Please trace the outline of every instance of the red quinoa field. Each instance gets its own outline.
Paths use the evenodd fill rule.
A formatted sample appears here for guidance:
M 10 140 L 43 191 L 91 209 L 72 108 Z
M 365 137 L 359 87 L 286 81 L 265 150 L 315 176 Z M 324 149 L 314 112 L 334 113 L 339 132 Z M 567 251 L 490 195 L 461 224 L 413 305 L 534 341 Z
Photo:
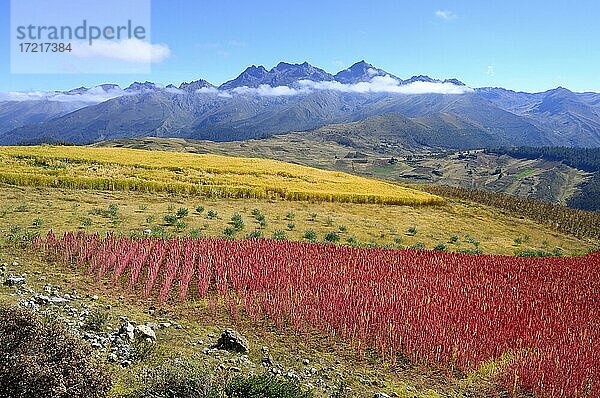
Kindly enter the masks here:
M 413 360 L 444 366 L 453 366 L 466 371 L 475 369 L 486 361 L 495 360 L 502 366 L 501 381 L 511 391 L 521 388 L 552 397 L 600 397 L 600 252 L 574 258 L 521 258 L 491 255 L 471 255 L 422 250 L 373 249 L 270 240 L 179 239 L 135 238 L 68 233 L 59 239 L 50 232 L 46 238 L 35 240 L 35 246 L 59 264 L 93 274 L 100 280 L 112 280 L 116 289 L 128 289 L 144 297 L 156 297 L 157 301 L 215 299 L 223 300 L 232 318 L 246 317 L 250 320 L 269 319 L 282 328 L 291 327 L 300 332 L 314 330 L 339 335 L 359 349 L 374 348 L 381 355 L 391 359 L 401 352 Z

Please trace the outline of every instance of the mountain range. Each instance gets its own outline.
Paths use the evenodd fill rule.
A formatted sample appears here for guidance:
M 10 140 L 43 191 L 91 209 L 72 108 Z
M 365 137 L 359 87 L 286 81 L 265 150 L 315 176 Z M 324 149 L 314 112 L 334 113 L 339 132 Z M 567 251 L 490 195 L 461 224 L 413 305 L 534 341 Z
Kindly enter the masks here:
M 149 82 L 136 82 L 123 89 L 113 84 L 49 93 L 0 93 L 0 144 L 7 145 L 52 142 L 91 143 L 109 139 L 154 136 L 223 141 L 242 140 L 292 132 L 309 132 L 328 139 L 344 140 L 373 148 L 398 147 L 406 148 L 423 147 L 465 149 L 507 145 L 600 147 L 600 93 L 575 93 L 561 87 L 541 93 L 517 92 L 502 88 L 470 88 L 457 79 L 435 79 L 422 75 L 402 79 L 361 60 L 348 68 L 333 75 L 308 63 L 294 64 L 281 62 L 269 70 L 262 66 L 250 66 L 234 79 L 217 86 L 203 79 L 164 86 Z

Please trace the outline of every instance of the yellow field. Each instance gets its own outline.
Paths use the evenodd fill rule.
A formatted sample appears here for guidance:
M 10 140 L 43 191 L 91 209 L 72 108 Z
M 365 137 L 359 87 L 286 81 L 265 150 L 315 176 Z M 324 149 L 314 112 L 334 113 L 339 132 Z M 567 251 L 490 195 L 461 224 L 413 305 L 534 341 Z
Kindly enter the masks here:
M 123 191 L 162 192 L 177 193 L 224 198 L 276 199 L 397 205 L 420 205 L 443 204 L 443 198 L 413 189 L 339 172 L 326 171 L 273 160 L 179 153 L 173 153 L 117 148 L 104 148 L 49 146 L 30 147 L 0 147 L 0 182 L 12 185 Z

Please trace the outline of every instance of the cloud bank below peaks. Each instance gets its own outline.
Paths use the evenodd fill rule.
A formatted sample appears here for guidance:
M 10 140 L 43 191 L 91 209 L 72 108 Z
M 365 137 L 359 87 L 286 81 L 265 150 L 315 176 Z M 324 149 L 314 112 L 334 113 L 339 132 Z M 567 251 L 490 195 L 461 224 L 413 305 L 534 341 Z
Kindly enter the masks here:
M 331 91 L 349 93 L 365 94 L 372 93 L 389 93 L 413 95 L 424 94 L 463 94 L 473 92 L 472 88 L 462 85 L 455 84 L 451 82 L 435 82 L 417 81 L 404 84 L 391 76 L 387 75 L 385 76 L 374 76 L 370 81 L 350 84 L 346 84 L 335 81 L 323 81 L 299 80 L 294 87 L 284 86 L 278 86 L 274 87 L 264 84 L 255 87 L 241 86 L 228 91 L 219 90 L 214 88 L 197 90 L 198 93 L 215 94 L 223 95 L 223 93 L 245 95 L 268 96 L 289 96 L 306 94 L 318 91 Z
M 110 99 L 122 96 L 128 94 L 119 87 L 114 87 L 106 90 L 99 86 L 88 89 L 81 89 L 81 92 L 44 92 L 40 91 L 24 92 L 0 92 L 0 102 L 7 101 L 49 101 L 73 103 L 98 103 L 106 101 Z
M 387 93 L 410 94 L 463 94 L 474 90 L 466 86 L 454 84 L 449 82 L 433 82 L 417 81 L 406 84 L 402 83 L 388 75 L 384 76 L 374 76 L 370 81 L 351 84 L 343 84 L 336 81 L 324 81 L 316 82 L 308 80 L 303 80 L 299 81 L 300 87 L 316 90 L 326 90 L 355 93 Z

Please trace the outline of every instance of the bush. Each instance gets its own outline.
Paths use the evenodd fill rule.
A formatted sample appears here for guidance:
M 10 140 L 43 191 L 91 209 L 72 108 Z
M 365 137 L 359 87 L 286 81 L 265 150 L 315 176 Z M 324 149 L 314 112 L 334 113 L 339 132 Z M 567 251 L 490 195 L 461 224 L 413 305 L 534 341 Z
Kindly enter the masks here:
M 286 236 L 284 231 L 279 229 L 280 230 L 275 230 L 272 235 L 273 239 L 283 241 L 281 240 L 286 240 Z
M 244 228 L 244 224 L 242 216 L 238 213 L 234 213 L 231 218 L 231 223 L 234 227 L 236 230 L 240 230 Z
M 331 217 L 327 217 L 325 225 L 329 227 L 333 226 L 333 219 Z
M 316 241 L 317 237 L 317 236 L 314 230 L 310 229 L 309 229 L 304 232 L 303 238 L 311 242 L 312 242 Z
M 253 216 L 258 220 L 261 215 L 262 217 L 262 215 L 261 211 L 257 208 L 254 208 L 251 213 L 252 215 Z
M 339 234 L 337 232 L 331 231 L 325 235 L 325 241 L 331 243 L 335 243 L 339 242 L 340 238 Z
M 346 225 L 341 224 L 338 228 L 340 232 L 347 232 L 347 228 Z
M 191 238 L 198 238 L 202 237 L 203 228 L 193 228 L 193 229 L 192 228 L 188 234 L 188 236 Z
M 291 222 L 290 221 L 287 225 L 288 229 L 291 231 L 295 229 L 295 223 Z
M 229 238 L 227 239 L 231 239 L 234 237 L 235 233 L 235 229 L 231 227 L 226 227 L 223 232 L 224 237 Z
M 309 221 L 316 221 L 317 217 L 317 213 L 313 213 L 315 212 L 309 214 L 308 222 Z
M 419 250 L 424 250 L 425 248 L 425 244 L 422 242 L 417 242 L 411 246 L 412 249 Z
M 260 230 L 256 230 L 256 229 L 252 231 L 247 235 L 248 240 L 249 239 L 257 239 L 262 237 L 262 233 Z
M 148 398 L 202 398 L 215 396 L 213 389 L 213 384 L 211 375 L 200 361 L 188 359 L 185 360 L 177 359 L 171 362 L 167 362 L 155 367 L 147 367 L 142 369 L 136 376 L 135 382 L 139 385 L 134 391 L 126 395 L 126 398 Z
M 183 218 L 187 216 L 188 216 L 189 212 L 187 208 L 182 208 L 184 207 L 180 208 L 179 208 L 176 213 L 177 218 Z
M 230 398 L 310 398 L 313 396 L 311 392 L 303 391 L 300 386 L 296 383 L 278 378 L 270 375 L 255 375 L 247 377 L 235 377 L 227 384 L 225 389 L 226 395 Z
M 112 384 L 110 374 L 102 363 L 93 355 L 90 346 L 67 332 L 61 324 L 43 322 L 30 311 L 16 307 L 0 306 L 0 396 L 5 397 L 68 398 L 96 398 L 105 397 Z
M 446 251 L 447 250 L 447 246 L 442 242 L 439 242 L 435 247 L 434 245 L 434 250 L 442 251 Z
M 295 217 L 295 213 L 292 211 L 288 211 L 286 215 L 286 219 L 291 221 L 292 219 L 293 221 Z
M 218 212 L 214 210 L 209 210 L 207 213 L 207 217 L 210 219 L 214 219 L 218 217 Z
M 452 235 L 450 239 L 449 238 L 449 243 L 455 244 L 457 243 L 459 239 L 457 235 Z
M 165 223 L 170 225 L 174 225 L 176 224 L 178 220 L 176 216 L 174 215 L 166 215 L 164 218 Z
M 417 228 L 414 226 L 412 226 L 408 228 L 407 233 L 408 235 L 413 236 L 417 234 Z
M 202 213 L 204 211 L 204 207 L 203 206 L 199 206 L 196 208 L 196 212 L 198 213 Z

